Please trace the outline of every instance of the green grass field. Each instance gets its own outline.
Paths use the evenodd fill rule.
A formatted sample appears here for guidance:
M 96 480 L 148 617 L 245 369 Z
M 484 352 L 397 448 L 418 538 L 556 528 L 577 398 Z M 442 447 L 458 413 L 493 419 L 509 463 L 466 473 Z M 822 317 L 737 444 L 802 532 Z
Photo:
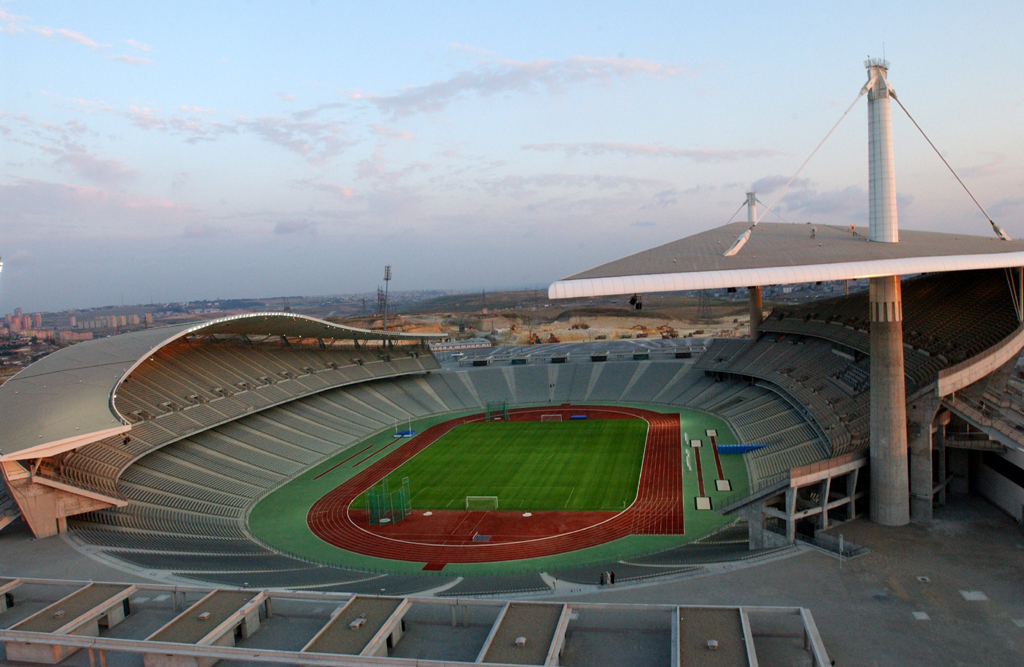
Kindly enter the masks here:
M 622 510 L 635 500 L 642 463 L 648 424 L 638 419 L 551 422 L 492 422 L 463 424 L 450 431 L 388 476 L 391 489 L 398 488 L 403 477 L 409 477 L 413 508 L 420 510 L 464 509 L 466 496 L 498 496 L 499 510 L 569 510 L 573 511 Z M 365 507 L 364 495 L 355 505 Z
M 405 441 L 394 441 L 392 428 L 387 428 L 304 471 L 259 501 L 248 516 L 248 526 L 254 535 L 282 552 L 313 561 L 343 567 L 395 573 L 421 574 L 423 564 L 374 558 L 336 548 L 317 538 L 306 524 L 306 514 L 317 500 L 343 482 L 401 446 Z M 714 512 L 693 510 L 697 486 L 696 469 L 683 466 L 685 535 L 635 535 L 587 549 L 542 558 L 493 563 L 451 564 L 439 575 L 475 575 L 535 572 L 622 560 L 674 547 L 700 538 L 734 520 Z M 627 407 L 637 407 L 663 413 L 679 414 L 681 433 L 703 438 L 704 429 L 717 428 L 719 445 L 737 442 L 727 424 L 720 418 L 696 411 L 652 404 L 626 404 Z M 738 498 L 746 493 L 748 486 L 746 467 L 742 455 L 722 456 L 722 464 L 727 478 L 732 479 L 733 491 L 721 493 L 714 490 L 713 474 L 706 475 L 707 491 L 716 507 L 731 497 Z M 436 416 L 413 421 L 412 428 L 421 432 L 438 423 L 469 413 L 463 412 Z M 365 463 L 360 456 L 351 462 L 339 464 L 360 449 L 369 446 L 378 448 L 393 443 Z M 709 470 L 714 471 L 713 459 Z M 548 422 L 544 426 L 559 425 Z

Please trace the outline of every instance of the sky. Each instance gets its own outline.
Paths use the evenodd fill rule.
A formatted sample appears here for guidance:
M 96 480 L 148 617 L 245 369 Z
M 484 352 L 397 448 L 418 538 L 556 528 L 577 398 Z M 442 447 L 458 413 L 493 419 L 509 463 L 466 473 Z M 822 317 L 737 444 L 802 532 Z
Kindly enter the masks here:
M 393 266 L 392 290 L 473 290 L 539 286 L 602 263 L 726 223 L 752 185 L 768 204 L 855 98 L 865 81 L 864 58 L 884 55 L 891 63 L 889 79 L 903 103 L 997 222 L 1014 238 L 1024 237 L 1024 63 L 1024 2 L 599 3 L 348 2 L 0 2 L 0 313 L 200 299 L 364 293 L 381 285 L 385 263 Z M 867 222 L 867 111 L 862 98 L 765 219 L 842 225 Z M 984 218 L 900 110 L 892 108 L 900 226 L 991 235 Z

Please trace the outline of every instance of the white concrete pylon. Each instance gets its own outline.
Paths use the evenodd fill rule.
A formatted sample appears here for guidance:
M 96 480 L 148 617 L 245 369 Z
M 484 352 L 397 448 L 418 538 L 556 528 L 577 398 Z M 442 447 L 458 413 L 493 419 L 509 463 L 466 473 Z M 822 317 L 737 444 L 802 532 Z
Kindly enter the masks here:
M 869 241 L 897 243 L 899 239 L 896 200 L 895 175 L 892 138 L 890 98 L 890 87 L 887 81 L 888 61 L 876 58 L 865 61 L 870 84 L 868 92 L 869 153 Z

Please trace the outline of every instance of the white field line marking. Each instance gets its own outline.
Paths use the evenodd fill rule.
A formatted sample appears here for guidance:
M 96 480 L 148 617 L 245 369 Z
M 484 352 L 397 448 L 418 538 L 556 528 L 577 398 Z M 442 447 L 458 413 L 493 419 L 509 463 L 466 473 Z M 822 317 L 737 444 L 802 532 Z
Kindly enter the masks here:
M 563 508 L 567 508 L 568 505 L 575 490 L 575 486 L 574 486 L 571 491 Z

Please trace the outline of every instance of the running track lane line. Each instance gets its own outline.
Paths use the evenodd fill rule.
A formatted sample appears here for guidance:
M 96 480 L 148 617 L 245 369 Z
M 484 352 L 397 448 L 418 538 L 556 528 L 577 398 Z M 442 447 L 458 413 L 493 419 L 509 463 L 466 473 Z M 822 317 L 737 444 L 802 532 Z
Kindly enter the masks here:
M 723 470 L 721 464 L 715 436 L 710 436 L 711 445 L 714 455 L 717 468 L 718 475 L 718 479 L 725 480 Z
M 371 444 L 327 470 L 312 479 L 317 480 L 339 467 L 374 446 Z M 394 439 L 388 446 L 398 441 L 398 439 Z
M 539 557 L 595 546 L 632 534 L 683 534 L 682 476 L 679 420 L 677 414 L 668 415 L 630 408 L 585 408 L 590 415 L 607 418 L 638 417 L 648 421 L 649 432 L 636 500 L 630 507 L 604 522 L 573 532 L 515 542 L 470 544 L 444 546 L 386 538 L 356 525 L 348 515 L 348 505 L 364 490 L 459 424 L 481 419 L 480 415 L 455 419 L 432 427 L 327 494 L 315 503 L 307 515 L 308 526 L 319 538 L 341 548 L 367 555 L 397 560 L 430 563 L 463 562 L 489 562 Z M 520 409 L 512 411 L 518 416 L 553 412 L 549 407 L 542 409 Z M 582 412 L 585 407 L 579 406 L 563 411 L 569 415 Z
M 704 483 L 703 479 L 700 452 L 700 448 L 694 448 L 693 450 L 695 455 L 696 467 L 698 479 L 699 496 L 704 497 L 705 495 Z
M 373 452 L 368 456 L 353 464 L 352 467 L 357 467 L 366 461 L 372 458 L 392 445 L 400 439 L 396 439 L 377 450 Z

